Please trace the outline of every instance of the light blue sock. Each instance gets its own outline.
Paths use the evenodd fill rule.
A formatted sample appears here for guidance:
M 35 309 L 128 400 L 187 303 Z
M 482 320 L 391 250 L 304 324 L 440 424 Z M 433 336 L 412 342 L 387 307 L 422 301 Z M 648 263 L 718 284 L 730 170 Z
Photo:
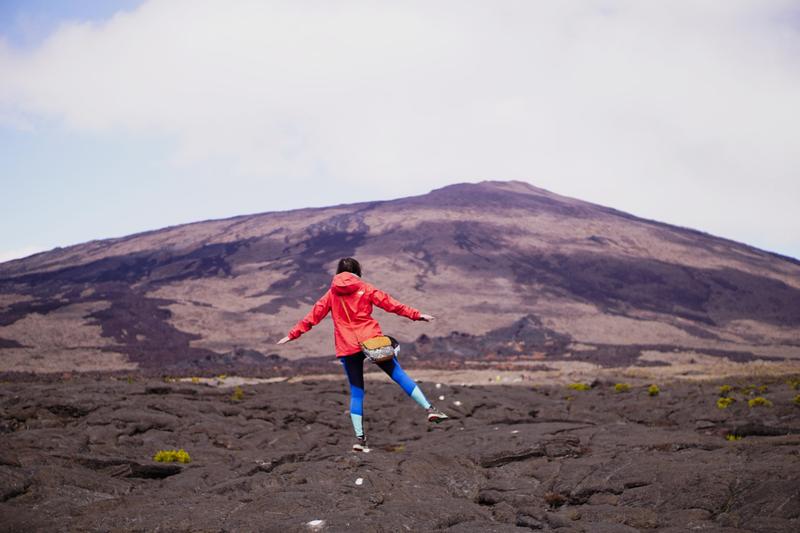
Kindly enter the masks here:
M 363 431 L 362 419 L 362 415 L 350 413 L 352 423 L 356 436 L 363 436 L 364 432 Z
M 426 409 L 430 408 L 432 404 L 430 404 L 421 390 L 418 386 L 415 386 L 410 395 L 412 399 L 413 399 L 421 406 Z

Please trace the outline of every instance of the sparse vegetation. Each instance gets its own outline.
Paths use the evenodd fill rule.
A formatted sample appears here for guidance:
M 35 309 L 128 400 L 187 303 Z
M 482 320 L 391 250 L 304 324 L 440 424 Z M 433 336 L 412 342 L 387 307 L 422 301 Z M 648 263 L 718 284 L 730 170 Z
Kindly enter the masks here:
M 650 396 L 655 396 L 659 395 L 660 391 L 660 389 L 656 384 L 652 384 L 648 387 L 647 391 Z
M 746 396 L 750 396 L 756 393 L 761 394 L 765 393 L 768 389 L 767 385 L 763 385 L 757 386 L 758 385 L 749 384 L 741 389 L 742 394 Z
M 232 394 L 231 399 L 234 401 L 241 401 L 244 397 L 244 391 L 240 386 L 236 386 Z
M 796 390 L 800 389 L 800 378 L 792 378 L 787 381 L 787 383 L 790 387 L 791 388 Z
M 760 396 L 758 396 L 748 400 L 748 406 L 752 408 L 753 407 L 761 406 L 768 407 L 772 407 L 773 403 L 769 400 Z
M 733 391 L 733 387 L 730 385 L 724 384 L 719 387 L 719 390 L 720 396 L 725 397 L 732 391 Z
M 195 376 L 196 377 L 191 377 L 191 382 L 195 384 L 200 382 L 200 378 Z
M 743 437 L 740 435 L 738 435 L 731 433 L 725 435 L 726 440 L 731 441 L 737 441 L 742 439 Z
M 225 374 L 219 374 L 218 377 L 219 380 L 223 380 L 228 376 Z
M 622 393 L 629 392 L 631 388 L 629 384 L 625 383 L 618 383 L 614 385 L 614 391 L 617 393 Z
M 555 492 L 547 492 L 544 496 L 544 501 L 552 508 L 557 508 L 563 505 L 567 502 L 567 498 L 562 494 Z
M 797 405 L 800 405 L 800 394 L 799 394 L 794 397 L 793 402 L 794 403 Z
M 720 409 L 724 409 L 728 408 L 731 404 L 735 402 L 735 399 L 730 397 L 719 397 L 716 403 L 716 406 Z
M 567 386 L 570 389 L 577 391 L 587 391 L 591 389 L 591 385 L 584 383 L 572 383 Z
M 160 450 L 154 455 L 153 459 L 158 462 L 174 462 L 189 463 L 191 459 L 188 453 L 183 449 L 177 450 Z

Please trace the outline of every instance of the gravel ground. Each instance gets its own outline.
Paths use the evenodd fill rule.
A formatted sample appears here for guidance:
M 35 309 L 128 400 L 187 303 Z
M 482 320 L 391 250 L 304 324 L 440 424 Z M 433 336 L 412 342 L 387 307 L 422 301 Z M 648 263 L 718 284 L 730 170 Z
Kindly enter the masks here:
M 584 392 L 561 386 L 503 385 L 467 385 L 420 383 L 427 394 L 453 418 L 433 427 L 426 422 L 424 413 L 392 383 L 368 381 L 364 421 L 373 451 L 367 454 L 353 453 L 345 379 L 242 385 L 242 399 L 234 399 L 235 390 L 200 383 L 77 377 L 60 382 L 24 381 L 0 384 L 0 530 L 5 531 L 454 531 L 526 531 L 595 532 L 656 531 L 800 532 L 800 409 L 788 376 L 729 379 L 725 382 L 664 382 L 655 397 L 637 383 L 627 392 L 614 392 L 615 380 L 605 378 Z M 152 457 L 158 450 L 183 448 L 191 455 L 191 463 L 158 463 Z M 735 387 L 728 395 L 736 400 L 726 410 L 716 407 L 722 383 Z M 773 406 L 747 406 L 755 395 L 769 399 Z M 748 385 L 767 387 L 764 391 L 744 390 Z

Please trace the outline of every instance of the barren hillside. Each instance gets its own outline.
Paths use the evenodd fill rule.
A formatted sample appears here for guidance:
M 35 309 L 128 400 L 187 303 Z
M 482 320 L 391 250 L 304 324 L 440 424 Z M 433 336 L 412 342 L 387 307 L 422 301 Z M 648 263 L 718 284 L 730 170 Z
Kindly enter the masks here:
M 365 279 L 405 302 L 437 317 L 433 323 L 413 322 L 375 311 L 385 330 L 400 339 L 408 360 L 429 361 L 578 359 L 607 365 L 664 364 L 678 352 L 738 360 L 800 358 L 800 262 L 696 231 L 642 219 L 615 210 L 550 193 L 519 181 L 451 185 L 420 196 L 384 201 L 258 214 L 189 224 L 63 248 L 0 264 L 0 370 L 37 371 L 182 368 L 195 370 L 239 365 L 256 368 L 333 353 L 330 319 L 297 341 L 280 347 L 274 345 L 327 288 L 338 258 L 351 255 L 362 261 Z

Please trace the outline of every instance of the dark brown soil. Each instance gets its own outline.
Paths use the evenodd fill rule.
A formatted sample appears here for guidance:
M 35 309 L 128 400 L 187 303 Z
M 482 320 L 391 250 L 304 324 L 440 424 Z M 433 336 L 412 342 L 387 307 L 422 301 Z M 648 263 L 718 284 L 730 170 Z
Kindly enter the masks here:
M 78 377 L 63 382 L 25 381 L 0 384 L 0 531 L 309 531 L 312 520 L 322 520 L 319 531 L 554 531 L 617 532 L 649 530 L 678 533 L 690 530 L 782 532 L 800 531 L 800 407 L 792 401 L 798 393 L 783 380 L 729 382 L 733 385 L 764 385 L 772 407 L 748 407 L 744 391 L 730 393 L 738 400 L 726 410 L 717 409 L 718 383 L 663 383 L 661 395 L 650 397 L 642 387 L 615 394 L 612 383 L 598 383 L 589 391 L 521 386 L 464 386 L 421 384 L 432 400 L 443 394 L 439 405 L 453 416 L 449 422 L 429 427 L 423 412 L 392 383 L 368 382 L 366 426 L 373 450 L 368 455 L 350 452 L 351 436 L 345 380 L 266 384 L 245 387 L 243 400 L 233 400 L 232 390 L 151 380 L 132 381 Z M 162 464 L 151 460 L 156 450 L 184 448 L 193 458 L 189 464 Z

